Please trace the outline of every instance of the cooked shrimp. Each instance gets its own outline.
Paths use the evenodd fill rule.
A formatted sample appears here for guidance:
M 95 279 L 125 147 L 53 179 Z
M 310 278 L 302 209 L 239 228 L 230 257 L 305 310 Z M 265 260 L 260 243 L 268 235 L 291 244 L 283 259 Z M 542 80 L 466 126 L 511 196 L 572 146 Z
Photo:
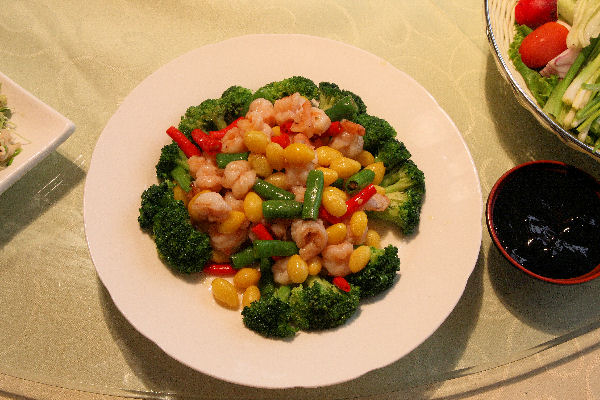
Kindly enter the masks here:
M 319 136 L 325 132 L 326 132 L 330 125 L 331 125 L 331 121 L 324 111 L 318 108 L 313 106 L 311 109 L 309 118 L 297 122 L 295 129 L 292 124 L 292 131 L 296 131 L 304 133 L 308 137 L 310 138 L 315 135 Z
M 217 250 L 228 255 L 232 254 L 238 250 L 241 244 L 245 242 L 248 236 L 248 224 L 246 221 L 243 226 L 234 233 L 224 234 L 219 232 L 218 225 L 214 224 L 209 227 L 210 243 L 214 250 Z
M 347 275 L 351 272 L 348 265 L 350 256 L 353 250 L 353 245 L 348 242 L 344 242 L 334 245 L 330 245 L 326 247 L 322 254 L 323 260 L 323 266 L 331 276 L 343 276 Z
M 232 210 L 240 211 L 244 212 L 243 204 L 243 200 L 237 199 L 236 200 L 235 196 L 229 191 L 225 193 L 224 198 L 225 202 L 232 208 Z
M 326 247 L 328 238 L 324 225 L 322 220 L 313 221 L 295 220 L 291 226 L 291 235 L 296 244 L 300 248 L 299 255 L 306 261 L 307 261 L 318 255 Z
M 315 168 L 315 163 L 308 163 L 303 165 L 290 165 L 286 166 L 285 170 L 285 174 L 288 185 L 295 186 L 305 185 L 309 172 Z
M 227 204 L 221 195 L 215 192 L 208 192 L 204 193 L 200 193 L 192 199 L 188 205 L 188 209 L 191 219 L 197 222 L 207 221 L 212 222 L 220 222 L 226 219 L 231 211 L 231 206 Z
M 382 194 L 376 193 L 366 202 L 364 206 L 364 210 L 371 211 L 384 211 L 389 206 L 390 202 L 389 198 Z
M 254 100 L 250 103 L 248 112 L 245 117 L 254 124 L 262 126 L 263 123 L 273 126 L 275 122 L 274 108 L 272 103 L 268 100 L 261 98 L 259 98 Z
M 239 121 L 237 125 L 242 132 L 242 134 L 249 131 L 262 131 L 270 139 L 272 132 L 271 126 L 263 121 L 261 118 L 256 117 L 252 119 L 244 118 Z
M 340 124 L 343 132 L 347 132 L 354 135 L 363 136 L 365 135 L 365 128 L 361 125 L 345 119 L 344 119 L 340 121 Z
M 290 188 L 290 190 L 295 196 L 295 200 L 299 202 L 303 202 L 306 189 L 306 187 L 304 186 L 299 186 L 294 186 Z
M 298 93 L 294 93 L 293 95 L 276 100 L 274 104 L 274 117 L 277 124 L 280 125 L 291 120 L 295 122 L 300 120 L 310 118 L 311 103 L 304 97 Z
M 244 160 L 230 162 L 224 170 L 223 187 L 231 189 L 233 196 L 237 199 L 242 199 L 250 191 L 256 180 L 256 172 L 251 167 L 249 162 Z
M 200 190 L 208 190 L 216 192 L 220 191 L 222 187 L 222 177 L 223 173 L 221 169 L 218 168 L 214 159 L 202 156 L 193 156 L 188 159 L 188 162 L 191 176 L 195 178 L 194 187 Z
M 339 151 L 346 157 L 350 158 L 354 158 L 363 151 L 364 140 L 362 136 L 343 131 L 343 132 L 333 137 L 329 144 L 329 146 Z
M 303 133 L 309 138 L 315 135 L 320 135 L 326 131 L 331 124 L 329 117 L 320 109 L 311 105 L 309 100 L 297 93 L 275 101 L 274 108 L 274 113 L 275 121 L 280 125 L 289 121 L 294 121 L 289 129 L 293 132 Z
M 290 257 L 286 257 L 278 260 L 273 264 L 272 268 L 273 278 L 276 283 L 283 285 L 288 285 L 292 283 L 289 277 L 287 269 L 287 264 Z
M 238 127 L 233 127 L 226 132 L 221 141 L 222 145 L 221 148 L 221 152 L 226 153 L 239 153 L 247 151 L 247 147 L 244 143 L 243 135 L 243 131 Z
M 289 240 L 288 228 L 290 227 L 291 221 L 289 220 L 282 219 L 280 220 L 276 220 L 270 223 L 270 227 L 271 231 L 275 237 L 281 240 Z

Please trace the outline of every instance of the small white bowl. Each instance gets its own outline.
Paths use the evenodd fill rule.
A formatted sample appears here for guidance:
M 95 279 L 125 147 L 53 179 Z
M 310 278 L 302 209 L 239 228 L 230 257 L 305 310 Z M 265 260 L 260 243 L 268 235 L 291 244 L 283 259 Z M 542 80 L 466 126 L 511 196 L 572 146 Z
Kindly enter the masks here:
M 594 151 L 593 147 L 584 143 L 563 128 L 549 115 L 544 112 L 538 105 L 519 72 L 515 68 L 508 55 L 509 46 L 513 39 L 515 31 L 514 27 L 515 23 L 514 8 L 518 0 L 484 0 L 487 36 L 496 64 L 502 75 L 509 83 L 518 101 L 529 111 L 533 114 L 543 127 L 552 132 L 570 147 L 586 154 L 600 162 L 600 151 Z
M 15 132 L 24 144 L 20 153 L 14 159 L 11 165 L 0 171 L 0 194 L 8 188 L 53 151 L 73 133 L 75 126 L 71 121 L 21 87 L 5 75 L 0 72 L 1 93 L 7 96 L 8 106 L 13 113 L 11 121 L 15 126 Z

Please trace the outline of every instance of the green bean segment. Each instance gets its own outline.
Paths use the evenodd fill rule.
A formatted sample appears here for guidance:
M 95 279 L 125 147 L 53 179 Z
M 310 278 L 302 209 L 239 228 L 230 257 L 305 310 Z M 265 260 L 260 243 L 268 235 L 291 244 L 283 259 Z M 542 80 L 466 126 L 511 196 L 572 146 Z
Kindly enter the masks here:
M 250 246 L 240 251 L 240 252 L 236 253 L 231 256 L 231 261 L 233 268 L 238 269 L 242 268 L 253 263 L 258 260 L 258 258 L 255 253 L 254 246 Z
M 254 183 L 253 189 L 260 197 L 266 200 L 295 200 L 295 195 L 288 191 L 282 189 L 261 179 L 257 179 L 255 185 Z
M 250 152 L 245 152 L 243 153 L 220 153 L 216 154 L 216 161 L 218 168 L 224 169 L 230 162 L 243 160 L 247 160 Z
M 308 173 L 307 179 L 302 212 L 302 218 L 315 220 L 318 218 L 319 210 L 321 204 L 324 184 L 324 175 L 322 171 L 318 170 L 312 170 Z
M 345 185 L 345 191 L 351 195 L 357 193 L 369 184 L 373 182 L 375 175 L 374 171 L 367 169 L 363 169 L 352 176 L 346 180 Z
M 302 214 L 303 204 L 294 200 L 267 200 L 262 203 L 263 210 L 263 214 L 264 218 L 269 219 L 283 218 L 284 219 L 293 219 L 300 218 Z
M 295 254 L 298 254 L 299 250 L 297 246 L 294 241 L 270 240 L 257 240 L 253 242 L 253 247 L 256 255 L 260 258 L 265 258 L 277 256 L 284 257 L 291 256 Z

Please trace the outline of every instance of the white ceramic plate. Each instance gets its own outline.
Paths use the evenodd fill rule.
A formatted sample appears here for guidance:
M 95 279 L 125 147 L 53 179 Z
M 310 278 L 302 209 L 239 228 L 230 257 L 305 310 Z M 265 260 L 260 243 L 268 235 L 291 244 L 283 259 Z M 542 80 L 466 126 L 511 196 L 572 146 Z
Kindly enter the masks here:
M 382 59 L 351 46 L 325 39 L 299 35 L 254 35 L 236 38 L 194 50 L 172 61 L 148 77 L 128 96 L 104 129 L 94 151 L 85 187 L 84 214 L 88 245 L 98 273 L 116 305 L 133 326 L 177 360 L 204 373 L 233 383 L 272 388 L 323 386 L 348 380 L 390 363 L 409 353 L 434 332 L 454 308 L 474 267 L 481 242 L 482 201 L 477 173 L 467 148 L 454 124 L 428 93 L 411 78 Z M 363 304 L 357 317 L 341 328 L 320 333 L 300 333 L 290 341 L 265 339 L 244 327 L 240 313 L 226 310 L 214 303 L 209 289 L 210 279 L 176 276 L 159 261 L 151 238 L 139 230 L 137 219 L 141 192 L 156 181 L 154 169 L 162 146 L 170 142 L 164 131 L 171 125 L 176 125 L 187 107 L 218 96 L 231 85 L 239 84 L 254 90 L 266 83 L 294 75 L 302 75 L 317 81 L 332 81 L 362 96 L 370 113 L 387 119 L 397 130 L 426 176 L 427 194 L 418 235 L 408 242 L 389 232 L 383 239 L 400 247 L 401 277 L 393 288 L 377 301 Z
M 5 75 L 0 73 L 1 93 L 7 96 L 9 107 L 13 113 L 11 120 L 16 126 L 15 130 L 23 144 L 21 153 L 15 157 L 13 163 L 8 167 L 0 171 L 0 195 L 27 172 L 53 151 L 73 133 L 75 127 L 72 122 L 21 87 Z

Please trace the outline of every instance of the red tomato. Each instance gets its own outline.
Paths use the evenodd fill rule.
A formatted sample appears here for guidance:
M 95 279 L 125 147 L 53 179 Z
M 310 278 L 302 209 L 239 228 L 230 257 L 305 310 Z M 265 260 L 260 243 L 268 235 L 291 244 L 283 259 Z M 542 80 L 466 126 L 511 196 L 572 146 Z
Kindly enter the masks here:
M 529 68 L 535 69 L 543 67 L 552 59 L 567 49 L 566 39 L 569 31 L 565 26 L 555 22 L 549 22 L 536 29 L 524 38 L 519 49 L 522 60 Z
M 522 25 L 526 25 L 531 28 L 534 29 L 548 22 L 557 21 L 557 0 L 520 0 L 515 7 L 515 19 L 518 24 Z

